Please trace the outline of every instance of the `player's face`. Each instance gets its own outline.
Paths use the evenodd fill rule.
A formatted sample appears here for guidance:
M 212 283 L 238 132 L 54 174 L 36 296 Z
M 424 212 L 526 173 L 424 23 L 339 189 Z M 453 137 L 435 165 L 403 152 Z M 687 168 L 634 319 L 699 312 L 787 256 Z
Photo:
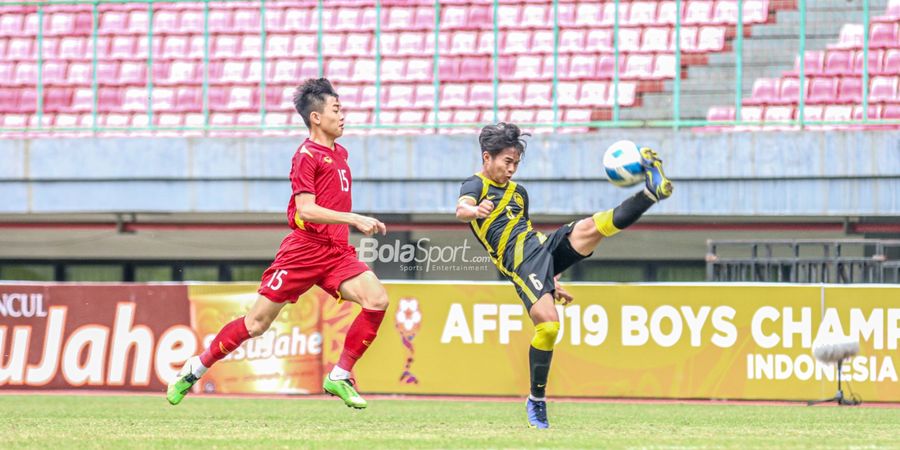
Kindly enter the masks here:
M 510 180 L 517 170 L 521 157 L 520 152 L 514 147 L 508 147 L 492 158 L 489 153 L 483 152 L 484 162 L 484 166 L 486 173 L 491 180 L 499 184 L 505 184 Z
M 320 119 L 318 125 L 321 130 L 333 138 L 337 138 L 342 136 L 344 128 L 344 116 L 340 102 L 336 97 L 328 96 L 326 99 L 325 104 L 321 113 L 317 113 Z

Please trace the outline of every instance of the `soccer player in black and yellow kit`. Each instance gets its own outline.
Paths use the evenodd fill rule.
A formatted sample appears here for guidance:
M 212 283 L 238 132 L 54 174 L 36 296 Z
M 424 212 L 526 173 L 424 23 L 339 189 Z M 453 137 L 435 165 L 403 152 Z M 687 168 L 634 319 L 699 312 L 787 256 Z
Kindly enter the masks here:
M 517 170 L 526 144 L 522 137 L 529 136 L 514 125 L 503 122 L 482 128 L 479 140 L 483 165 L 482 171 L 465 180 L 462 185 L 456 211 L 456 218 L 470 224 L 473 232 L 487 251 L 500 272 L 513 283 L 535 325 L 535 333 L 529 351 L 531 392 L 526 404 L 529 423 L 532 428 L 548 428 L 545 393 L 552 353 L 559 330 L 559 319 L 554 300 L 568 304 L 573 298 L 555 282 L 560 273 L 590 255 L 603 238 L 612 236 L 632 224 L 657 201 L 667 198 L 672 194 L 672 184 L 662 172 L 662 162 L 654 151 L 648 148 L 640 149 L 646 177 L 644 189 L 610 210 L 599 212 L 590 217 L 564 225 L 548 236 L 533 229 L 528 212 L 528 194 L 524 187 L 510 180 Z

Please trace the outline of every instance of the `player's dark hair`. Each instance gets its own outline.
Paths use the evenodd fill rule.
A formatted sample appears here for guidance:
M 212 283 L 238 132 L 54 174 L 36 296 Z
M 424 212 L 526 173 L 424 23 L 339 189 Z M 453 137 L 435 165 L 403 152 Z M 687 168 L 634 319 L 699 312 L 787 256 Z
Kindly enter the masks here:
M 524 151 L 527 144 L 523 138 L 531 135 L 528 133 L 523 133 L 517 125 L 501 122 L 494 125 L 489 125 L 484 127 L 480 133 L 479 140 L 482 152 L 488 152 L 492 159 L 505 149 L 512 147 L 516 148 L 521 155 Z
M 294 90 L 293 99 L 293 103 L 297 112 L 300 114 L 307 127 L 310 127 L 310 114 L 314 111 L 321 113 L 324 111 L 324 107 L 327 97 L 332 96 L 338 99 L 338 95 L 328 79 L 323 78 L 317 79 L 309 79 Z

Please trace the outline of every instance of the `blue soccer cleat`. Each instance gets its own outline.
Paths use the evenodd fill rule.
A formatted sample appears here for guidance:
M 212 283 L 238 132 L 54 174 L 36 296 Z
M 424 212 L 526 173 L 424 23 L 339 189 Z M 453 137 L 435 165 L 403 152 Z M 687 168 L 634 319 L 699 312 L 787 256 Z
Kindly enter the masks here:
M 546 401 L 535 401 L 529 398 L 526 403 L 526 408 L 528 416 L 529 425 L 531 428 L 546 429 L 550 427 L 547 418 Z
M 662 200 L 672 196 L 673 184 L 665 175 L 662 168 L 662 161 L 656 152 L 649 148 L 640 148 L 642 159 L 642 165 L 645 170 L 645 184 L 648 191 L 656 197 L 656 200 Z

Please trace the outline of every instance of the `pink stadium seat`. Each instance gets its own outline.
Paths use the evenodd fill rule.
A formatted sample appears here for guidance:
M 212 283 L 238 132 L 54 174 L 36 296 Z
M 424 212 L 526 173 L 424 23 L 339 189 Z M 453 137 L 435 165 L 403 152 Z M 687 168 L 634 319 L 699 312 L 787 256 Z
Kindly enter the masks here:
M 163 112 L 175 110 L 176 100 L 176 90 L 172 88 L 154 88 L 152 102 L 154 112 Z
M 713 11 L 712 17 L 709 23 L 716 24 L 736 24 L 738 15 L 737 6 L 737 2 L 733 0 L 720 0 L 715 3 Z
M 228 100 L 225 106 L 225 110 L 233 111 L 250 109 L 253 105 L 253 97 L 254 89 L 249 87 L 234 86 L 230 89 L 228 95 Z
M 635 83 L 621 82 L 618 87 L 618 102 L 620 106 L 629 106 L 634 105 L 636 98 L 636 90 L 637 84 Z M 608 98 L 606 104 L 611 107 L 614 104 L 615 92 L 615 86 L 610 83 L 608 91 Z
M 621 52 L 636 52 L 640 51 L 641 45 L 641 37 L 643 30 L 642 28 L 621 28 L 619 34 L 619 48 Z
M 416 9 L 415 19 L 413 23 L 413 29 L 426 30 L 433 29 L 435 20 L 434 11 L 434 6 L 421 6 Z
M 880 73 L 894 75 L 900 75 L 900 49 L 895 48 L 886 50 L 884 55 L 883 66 L 879 72 Z
M 824 108 L 823 119 L 826 121 L 848 121 L 852 120 L 853 107 L 848 105 L 826 105 Z
M 467 22 L 464 27 L 470 27 L 483 29 L 491 28 L 493 16 L 491 8 L 487 6 L 476 5 L 472 5 L 469 9 Z
M 580 87 L 580 83 L 570 82 L 560 82 L 557 86 L 557 101 L 560 106 L 573 106 L 578 104 Z
M 892 48 L 898 46 L 897 33 L 897 23 L 875 23 L 871 25 L 870 43 L 869 41 L 870 48 Z
M 860 103 L 862 100 L 862 83 L 860 78 L 843 78 L 840 82 L 838 94 L 838 101 L 842 103 Z
M 267 9 L 265 17 L 266 28 L 269 32 L 274 31 L 281 31 L 284 27 L 284 9 Z
M 405 81 L 406 61 L 405 59 L 393 58 L 383 59 L 381 68 L 382 72 L 382 80 L 388 82 L 394 82 Z
M 373 55 L 373 42 L 374 40 L 371 34 L 363 33 L 349 33 L 347 37 L 344 49 L 344 55 L 349 56 L 366 56 Z
M 240 51 L 236 56 L 249 59 L 259 59 L 262 51 L 260 35 L 244 35 L 241 40 Z M 267 55 L 268 59 L 274 55 Z
M 47 27 L 46 32 L 51 35 L 70 35 L 74 33 L 75 29 L 75 18 L 74 14 L 61 12 L 45 15 L 45 26 Z
M 279 83 L 283 83 L 294 82 L 298 79 L 297 75 L 299 71 L 300 62 L 295 60 L 280 60 L 274 63 L 274 74 L 272 81 Z
M 212 82 L 233 83 L 239 83 L 243 81 L 247 78 L 248 63 L 241 60 L 229 60 L 224 63 L 221 76 L 212 80 Z
M 313 14 L 313 10 L 309 8 L 298 7 L 294 8 L 289 8 L 285 10 L 283 28 L 284 26 L 284 31 L 310 31 L 311 25 L 311 21 Z
M 706 0 L 693 0 L 688 2 L 685 8 L 686 9 L 683 21 L 683 24 L 690 25 L 694 24 L 699 25 L 710 23 L 712 20 L 712 12 L 714 2 Z
M 615 67 L 615 59 L 613 55 L 602 55 L 598 58 L 597 69 L 597 73 L 596 77 L 602 79 L 611 79 L 614 77 Z M 622 71 L 626 64 L 627 59 L 624 54 L 619 57 L 619 71 Z
M 497 96 L 498 105 L 502 107 L 506 107 L 521 106 L 523 101 L 524 85 L 519 83 L 500 83 L 498 87 Z
M 119 33 L 126 32 L 130 34 L 145 35 L 147 34 L 148 26 L 148 15 L 146 9 L 141 10 L 133 10 L 128 14 L 127 27 L 125 30 L 120 30 Z
M 31 59 L 35 57 L 36 50 L 34 45 L 34 40 L 30 38 L 14 38 L 9 40 L 6 58 L 8 60 L 14 60 Z
M 665 27 L 653 27 L 649 28 L 646 28 L 643 34 L 640 51 L 645 52 L 667 52 L 672 50 L 672 42 L 670 38 L 671 33 L 669 28 Z
M 71 89 L 61 88 L 47 88 L 44 93 L 44 110 L 47 112 L 58 112 L 67 110 L 71 102 L 73 93 Z
M 763 118 L 763 108 L 754 106 L 741 106 L 741 120 L 745 122 L 761 122 Z
M 200 32 L 201 34 L 204 27 L 203 11 L 199 10 L 185 10 L 180 12 L 178 23 L 178 31 L 184 33 L 195 33 Z
M 627 57 L 622 76 L 623 79 L 640 79 L 644 80 L 652 78 L 653 66 L 653 55 L 633 54 Z
M 512 78 L 519 80 L 530 80 L 539 79 L 541 75 L 542 63 L 543 58 L 539 56 L 518 56 L 515 61 L 515 67 Z
M 873 78 L 872 79 L 869 98 L 870 102 L 891 102 L 896 99 L 897 87 L 897 78 L 891 77 L 878 76 Z
M 698 40 L 699 29 L 695 27 L 686 27 L 680 30 L 680 48 L 682 52 L 688 53 L 697 52 L 699 51 Z M 674 32 L 673 34 L 673 48 L 675 39 Z
M 627 25 L 646 26 L 655 24 L 657 7 L 657 2 L 647 1 L 639 1 L 632 3 L 627 21 L 624 23 Z
M 877 119 L 881 118 L 882 112 L 882 107 L 879 105 L 870 105 L 868 109 L 868 120 Z M 853 120 L 863 120 L 863 113 L 864 109 L 860 106 L 853 106 Z M 886 105 L 895 107 L 899 105 L 897 105 Z
M 458 108 L 467 106 L 468 86 L 467 84 L 447 84 L 441 86 L 441 95 L 440 102 L 443 107 L 450 108 Z M 417 94 L 417 103 L 418 101 L 418 92 Z
M 293 37 L 291 48 L 291 55 L 293 56 L 311 58 L 316 57 L 318 53 L 315 38 L 310 35 L 297 35 Z
M 874 74 L 883 73 L 882 69 L 884 53 L 884 50 L 870 50 L 868 60 L 868 66 L 869 72 Z M 855 52 L 854 59 L 853 74 L 862 74 L 863 72 L 864 53 L 862 50 Z
M 124 111 L 146 111 L 148 98 L 147 91 L 145 87 L 131 87 L 124 90 L 121 108 Z
M 338 33 L 325 33 L 322 37 L 322 54 L 326 56 L 340 56 L 343 54 L 345 35 Z
M 24 16 L 21 14 L 9 12 L 0 16 L 0 36 L 15 36 L 20 34 L 24 21 Z
M 785 122 L 793 120 L 794 114 L 794 106 L 769 106 L 765 108 L 764 117 L 764 122 Z
M 535 118 L 536 111 L 529 109 L 523 109 L 518 108 L 510 110 L 508 118 L 511 122 L 516 123 L 533 123 Z
M 441 8 L 442 17 L 441 20 L 441 25 L 442 29 L 457 29 L 466 27 L 468 23 L 468 9 L 466 6 L 458 5 L 451 5 Z
M 411 107 L 418 108 L 434 108 L 435 93 L 434 86 L 430 84 L 420 84 L 415 86 L 415 100 Z
M 165 113 L 160 113 L 157 117 L 157 125 L 162 128 L 169 128 L 180 127 L 184 125 L 185 118 L 185 114 L 177 113 L 167 112 Z
M 183 57 L 188 54 L 189 46 L 189 38 L 186 36 L 166 36 L 163 41 L 163 43 L 160 56 L 164 58 L 174 58 Z
M 881 117 L 882 119 L 891 120 L 900 120 L 900 105 L 896 104 L 889 104 L 884 106 Z
M 240 43 L 240 36 L 234 35 L 220 35 L 216 37 L 212 46 L 211 55 L 213 57 L 222 59 L 232 57 L 238 54 Z
M 557 64 L 557 73 L 560 78 L 569 71 L 570 57 L 563 55 L 559 55 L 558 59 L 554 62 L 554 58 L 553 55 L 546 55 L 544 58 L 541 72 L 539 78 L 546 80 L 552 80 L 554 72 L 554 64 Z
M 769 0 L 746 0 L 743 4 L 743 14 L 745 23 L 763 23 L 767 22 L 769 13 Z
M 602 12 L 601 25 L 611 27 L 613 28 L 616 17 L 615 7 L 616 8 L 615 2 L 606 2 Z M 619 2 L 618 12 L 619 23 L 621 27 L 627 20 L 629 14 L 631 5 L 630 2 Z
M 591 122 L 592 110 L 588 109 L 578 108 L 573 108 L 571 109 L 567 109 L 563 115 L 565 122 L 575 123 L 584 122 Z
M 525 87 L 524 93 L 523 106 L 530 107 L 547 107 L 551 106 L 552 84 L 548 83 L 528 83 Z
M 429 81 L 433 79 L 433 59 L 427 58 L 413 58 L 408 60 L 406 71 L 406 79 L 410 81 Z
M 797 78 L 785 78 L 781 80 L 779 96 L 779 103 L 799 103 L 800 83 Z M 809 83 L 808 78 L 804 84 L 807 88 Z
M 528 53 L 530 49 L 531 33 L 526 31 L 511 31 L 506 33 L 505 39 L 502 41 L 503 45 L 500 49 L 501 52 L 505 54 L 524 53 Z
M 605 82 L 600 82 L 595 81 L 591 82 L 586 82 L 582 84 L 578 100 L 577 105 L 582 106 L 604 106 L 607 104 L 608 94 L 608 84 Z
M 531 44 L 530 52 L 534 54 L 552 54 L 554 46 L 553 30 L 538 30 L 533 32 Z
M 47 37 L 43 39 L 42 48 L 42 57 L 46 59 L 55 59 L 59 57 L 60 40 L 63 38 Z M 2 49 L 0 56 L 5 55 L 7 44 L 7 40 L 0 40 Z M 34 45 L 34 51 L 37 52 L 37 45 Z
M 70 62 L 67 71 L 67 81 L 74 84 L 85 85 L 91 84 L 92 72 L 91 64 L 86 62 Z M 146 67 L 142 66 L 143 73 L 146 73 Z
M 451 39 L 451 45 L 448 53 L 454 55 L 474 54 L 476 50 L 476 47 L 479 35 L 477 31 L 457 31 L 452 34 Z
M 532 28 L 540 28 L 552 23 L 553 17 L 551 8 L 544 4 L 527 4 L 523 6 L 522 13 L 519 22 L 520 26 Z
M 333 31 L 337 31 L 360 30 L 360 19 L 363 9 L 356 7 L 343 6 L 335 8 L 329 8 L 323 12 L 322 17 L 323 27 L 328 30 Z M 311 28 L 315 28 L 318 23 L 318 12 L 313 12 Z M 389 13 L 389 8 L 384 8 L 382 11 L 385 16 Z M 383 22 L 383 29 L 387 29 L 385 21 Z
M 578 79 L 591 79 L 598 75 L 597 68 L 597 58 L 589 55 L 576 55 L 571 58 L 568 72 L 561 76 L 560 78 L 577 80 Z M 608 55 L 601 55 L 600 60 L 601 61 Z
M 4 62 L 0 59 L 0 79 L 4 80 L 8 80 L 12 79 L 15 72 L 15 63 L 9 62 Z M 2 103 L 0 103 L 0 107 L 3 107 Z
M 398 39 L 398 46 L 396 54 L 400 55 L 417 56 L 421 55 L 425 53 L 426 37 L 426 33 L 418 32 L 404 32 L 399 34 Z M 434 51 L 430 47 L 428 51 Z
M 98 31 L 99 34 L 115 34 L 120 33 L 126 30 L 128 17 L 128 13 L 124 11 L 105 11 L 100 16 Z
M 499 4 L 497 11 L 497 23 L 500 28 L 511 28 L 516 27 L 520 24 L 521 12 L 520 4 Z
M 291 41 L 289 36 L 285 35 L 267 35 L 266 52 L 267 57 L 286 57 L 291 55 L 290 48 Z
M 493 54 L 494 44 L 494 36 L 492 32 L 488 31 L 482 31 L 479 36 L 479 40 L 476 49 L 476 53 L 485 55 L 489 55 Z
M 178 87 L 176 94 L 176 108 L 181 111 L 200 111 L 202 108 L 202 89 L 193 87 Z
M 480 121 L 480 117 L 481 113 L 479 110 L 465 109 L 467 110 L 459 110 L 455 112 L 452 119 L 453 123 L 476 123 Z
M 661 1 L 658 6 L 656 24 L 663 24 L 674 25 L 676 21 L 676 1 Z M 684 11 L 686 2 L 681 2 L 682 18 Z
M 42 80 L 45 85 L 66 84 L 68 80 L 66 76 L 67 68 L 67 63 L 62 61 L 48 61 L 43 63 L 43 69 Z M 8 79 L 7 77 L 2 79 Z
M 575 25 L 577 4 L 565 2 L 566 3 L 560 2 L 558 5 L 558 14 L 560 26 L 562 28 L 568 28 Z M 548 15 L 548 22 L 552 23 L 553 17 L 552 8 Z
M 601 22 L 603 10 L 601 3 L 582 2 L 577 5 L 575 20 L 575 25 L 582 27 L 594 27 Z
M 651 78 L 654 79 L 666 79 L 675 77 L 676 71 L 675 56 L 672 54 L 657 54 L 654 61 L 653 72 Z
M 826 53 L 824 64 L 824 75 L 848 75 L 852 73 L 852 67 L 851 63 L 852 59 L 852 52 L 841 50 L 831 50 Z
M 374 59 L 357 59 L 354 65 L 351 79 L 355 82 L 368 83 L 375 83 L 375 76 L 377 71 Z
M 154 32 L 167 33 L 179 29 L 179 15 L 178 11 L 168 10 L 154 12 L 153 23 Z M 202 33 L 202 27 L 198 30 Z
M 824 118 L 824 107 L 819 105 L 809 105 L 804 107 L 804 111 L 803 114 L 804 120 L 808 122 L 813 121 L 822 121 Z
M 392 7 L 394 8 L 389 8 L 388 19 L 384 24 L 385 30 L 404 30 L 411 29 L 411 25 L 413 24 L 415 16 L 415 9 L 410 7 Z
M 589 52 L 613 52 L 613 34 L 611 29 L 603 28 L 598 29 L 592 29 L 587 32 L 584 46 L 581 50 L 576 50 L 576 53 Z
M 35 83 L 37 75 L 37 70 L 35 62 L 19 62 L 16 66 L 12 84 L 20 86 L 33 86 Z
M 235 122 L 235 115 L 231 113 L 215 112 L 210 115 L 210 126 L 215 127 L 230 127 L 234 126 Z
M 327 60 L 325 73 L 327 78 L 331 79 L 333 81 L 342 81 L 340 82 L 352 81 L 352 69 L 353 61 L 350 59 L 341 59 L 335 58 L 328 61 Z
M 837 78 L 823 78 L 815 78 L 810 82 L 808 102 L 813 104 L 820 103 L 832 103 L 836 101 L 838 97 L 837 92 L 838 85 Z
M 707 113 L 707 121 L 716 122 L 731 121 L 735 119 L 734 107 L 714 106 L 710 107 Z
M 231 32 L 237 32 L 248 33 L 259 32 L 261 27 L 260 22 L 260 15 L 259 10 L 253 9 L 239 9 L 234 11 L 233 20 L 233 24 L 231 27 Z
M 711 52 L 724 50 L 725 44 L 725 27 L 708 26 L 700 28 L 697 44 L 697 50 L 703 52 Z
M 560 30 L 559 39 L 559 53 L 571 53 L 580 52 L 585 49 L 585 30 L 575 29 L 567 29 L 563 30 Z
M 233 24 L 233 12 L 231 9 L 211 9 L 209 15 L 209 31 L 215 33 L 219 33 L 232 32 Z
M 492 107 L 493 103 L 494 93 L 492 84 L 488 83 L 476 83 L 471 85 L 469 93 L 468 103 L 464 106 L 469 107 Z
M 490 58 L 467 58 L 462 61 L 460 68 L 460 79 L 467 80 L 480 80 L 488 78 L 493 70 Z
M 394 85 L 389 87 L 386 101 L 383 107 L 390 109 L 404 109 L 409 108 L 414 104 L 415 94 L 415 89 L 413 85 Z

